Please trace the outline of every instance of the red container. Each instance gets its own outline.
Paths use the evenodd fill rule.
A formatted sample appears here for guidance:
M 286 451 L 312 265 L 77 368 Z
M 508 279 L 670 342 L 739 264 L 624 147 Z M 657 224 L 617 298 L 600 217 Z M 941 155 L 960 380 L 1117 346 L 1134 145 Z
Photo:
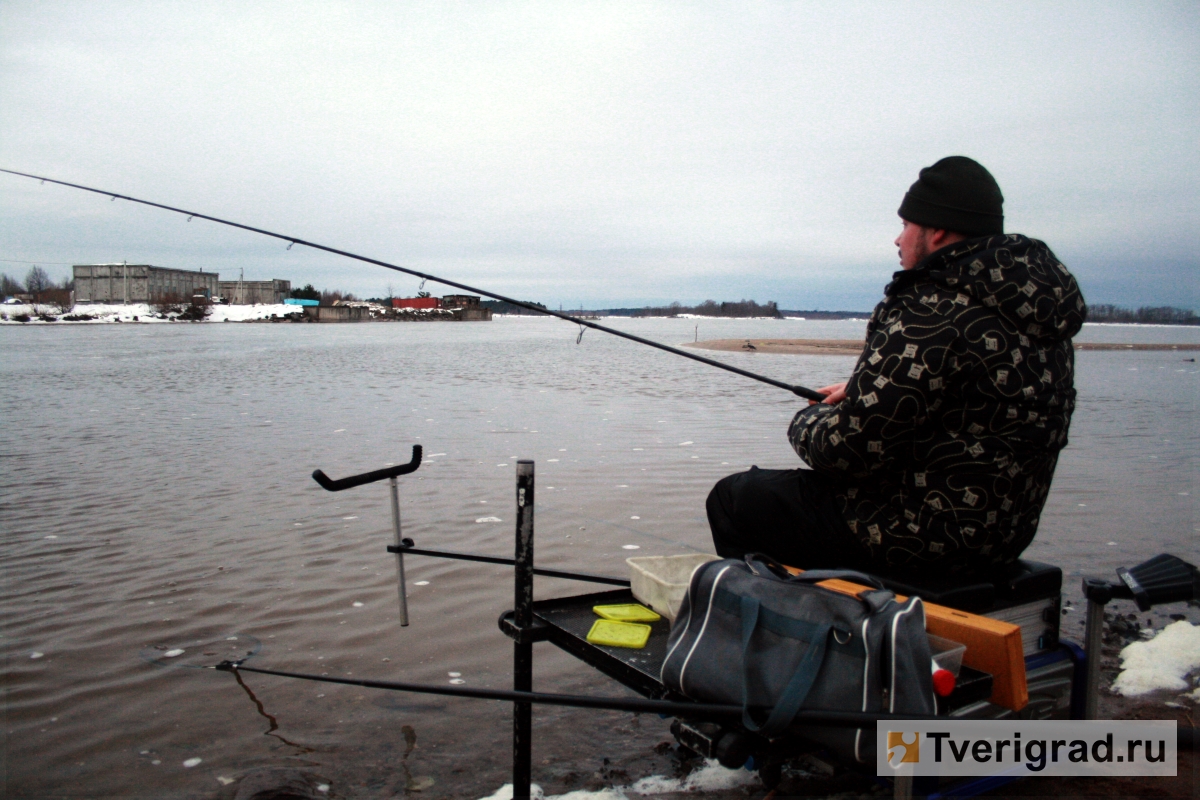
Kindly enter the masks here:
M 434 309 L 441 307 L 439 298 L 431 297 L 419 297 L 415 298 L 392 298 L 392 304 L 393 308 Z

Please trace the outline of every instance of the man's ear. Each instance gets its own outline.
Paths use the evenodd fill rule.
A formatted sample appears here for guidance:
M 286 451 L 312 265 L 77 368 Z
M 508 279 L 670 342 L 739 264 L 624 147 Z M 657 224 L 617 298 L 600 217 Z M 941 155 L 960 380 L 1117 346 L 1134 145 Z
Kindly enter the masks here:
M 943 229 L 929 229 L 930 232 L 928 241 L 931 252 L 951 244 L 961 241 L 965 238 L 962 234 Z

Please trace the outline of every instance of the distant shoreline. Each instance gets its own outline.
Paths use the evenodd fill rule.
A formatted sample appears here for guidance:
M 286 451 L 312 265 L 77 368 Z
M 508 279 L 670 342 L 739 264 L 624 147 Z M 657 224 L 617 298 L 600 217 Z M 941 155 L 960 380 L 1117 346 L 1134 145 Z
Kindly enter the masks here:
M 860 340 L 810 339 L 741 339 L 724 339 L 685 343 L 684 347 L 731 352 L 759 352 L 776 354 L 858 356 L 866 343 Z M 1200 343 L 1190 344 L 1138 344 L 1074 342 L 1075 350 L 1094 351 L 1200 351 Z
M 813 339 L 720 339 L 688 343 L 683 346 L 691 348 L 722 351 L 741 352 L 781 353 L 799 355 L 847 355 L 856 356 L 860 354 L 865 344 L 863 340 Z

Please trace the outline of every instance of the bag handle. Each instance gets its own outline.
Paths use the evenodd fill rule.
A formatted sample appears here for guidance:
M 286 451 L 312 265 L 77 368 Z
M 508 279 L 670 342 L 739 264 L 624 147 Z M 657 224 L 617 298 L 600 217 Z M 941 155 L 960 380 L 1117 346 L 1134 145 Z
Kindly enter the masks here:
M 752 636 L 757 627 L 760 605 L 758 600 L 744 595 L 741 600 L 743 683 L 743 725 L 749 730 L 768 738 L 774 738 L 786 731 L 803 704 L 816 680 L 819 671 L 824 661 L 827 643 L 832 626 L 828 624 L 820 624 L 803 657 L 766 721 L 760 726 L 755 723 L 749 712 L 749 647 Z
M 744 560 L 753 575 L 760 577 L 773 576 L 785 581 L 793 577 L 781 563 L 762 553 L 751 552 L 744 555 Z M 767 575 L 760 570 L 759 565 L 766 568 Z
M 747 553 L 744 558 L 752 573 L 759 577 L 767 577 L 772 576 L 786 582 L 803 583 L 815 583 L 832 579 L 841 579 L 870 586 L 877 589 L 885 589 L 880 579 L 859 571 L 839 569 L 826 569 L 808 570 L 798 575 L 793 575 L 783 565 L 766 555 L 759 553 Z M 766 568 L 766 572 L 759 570 L 759 565 Z

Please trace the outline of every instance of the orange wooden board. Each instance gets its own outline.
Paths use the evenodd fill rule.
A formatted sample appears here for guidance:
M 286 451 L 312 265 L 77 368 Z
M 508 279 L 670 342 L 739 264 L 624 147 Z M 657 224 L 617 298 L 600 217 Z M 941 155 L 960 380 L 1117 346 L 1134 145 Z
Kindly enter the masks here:
M 1020 627 L 1017 625 L 931 603 L 925 602 L 927 632 L 967 645 L 962 661 L 966 666 L 990 673 L 993 677 L 992 703 L 1014 711 L 1022 710 L 1028 702 L 1024 655 Z M 872 588 L 842 580 L 826 580 L 818 584 L 844 594 L 854 595 Z M 787 567 L 795 575 L 803 570 Z M 908 598 L 897 594 L 897 599 L 902 602 Z

